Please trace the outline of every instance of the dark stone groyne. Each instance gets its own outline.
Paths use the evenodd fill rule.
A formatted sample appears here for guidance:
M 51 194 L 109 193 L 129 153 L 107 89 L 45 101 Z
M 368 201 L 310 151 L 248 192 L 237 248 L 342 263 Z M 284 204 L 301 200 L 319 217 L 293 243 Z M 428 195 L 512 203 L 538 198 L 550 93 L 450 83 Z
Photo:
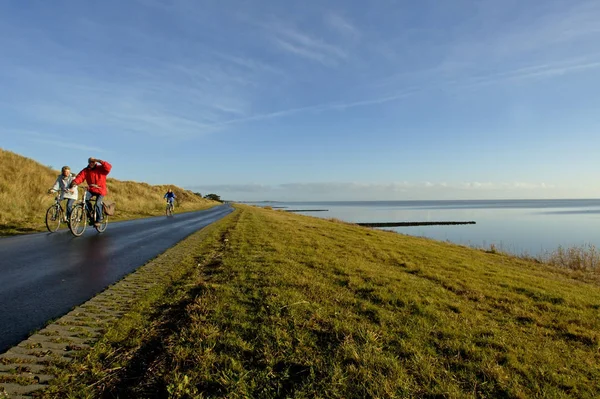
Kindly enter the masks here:
M 443 225 L 457 225 L 476 224 L 476 221 L 435 221 L 431 222 L 400 222 L 364 223 L 355 223 L 358 225 L 368 227 L 397 227 L 420 226 Z
M 327 209 L 294 209 L 290 210 L 283 210 L 286 212 L 321 212 L 330 211 Z
M 423 226 L 446 225 L 463 225 L 476 224 L 476 221 L 428 221 L 424 222 L 374 222 L 356 223 L 348 222 L 350 223 L 366 227 L 400 227 Z M 326 212 L 330 210 L 326 209 L 280 209 L 281 211 L 288 212 Z

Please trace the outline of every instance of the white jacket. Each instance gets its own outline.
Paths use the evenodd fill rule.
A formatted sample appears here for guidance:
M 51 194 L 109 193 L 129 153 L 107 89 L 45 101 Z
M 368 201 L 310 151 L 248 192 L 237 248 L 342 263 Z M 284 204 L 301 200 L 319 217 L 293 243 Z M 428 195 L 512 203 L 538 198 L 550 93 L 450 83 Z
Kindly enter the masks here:
M 73 187 L 74 192 L 69 191 L 68 187 L 74 179 L 75 175 L 71 174 L 65 178 L 62 174 L 60 174 L 51 190 L 55 191 L 60 193 L 60 200 L 67 199 L 71 199 L 78 200 L 78 193 L 77 186 Z

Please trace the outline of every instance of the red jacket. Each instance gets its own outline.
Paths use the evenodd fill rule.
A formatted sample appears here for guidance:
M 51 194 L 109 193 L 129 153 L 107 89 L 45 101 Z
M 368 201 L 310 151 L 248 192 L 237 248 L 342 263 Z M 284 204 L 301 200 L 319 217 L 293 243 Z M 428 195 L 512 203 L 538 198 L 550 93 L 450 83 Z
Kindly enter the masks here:
M 87 167 L 80 171 L 72 183 L 74 185 L 78 185 L 85 181 L 89 184 L 89 192 L 93 194 L 105 196 L 107 194 L 106 179 L 106 175 L 108 175 L 112 168 L 111 164 L 105 161 L 98 161 L 101 165 L 97 165 L 93 168 Z M 98 185 L 99 187 L 95 187 L 91 185 Z

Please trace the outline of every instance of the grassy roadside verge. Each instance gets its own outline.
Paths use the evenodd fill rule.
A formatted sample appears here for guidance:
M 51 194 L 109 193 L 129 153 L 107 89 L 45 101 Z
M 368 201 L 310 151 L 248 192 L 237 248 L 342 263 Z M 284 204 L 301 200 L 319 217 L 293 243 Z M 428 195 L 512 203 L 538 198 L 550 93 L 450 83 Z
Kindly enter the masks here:
M 210 261 L 217 255 L 223 230 L 234 215 L 232 214 L 192 235 L 111 287 L 19 345 L 18 350 L 12 350 L 0 356 L 0 366 L 4 374 L 0 376 L 0 397 L 4 397 L 2 383 L 23 385 L 26 391 L 30 388 L 43 388 L 39 384 L 40 378 L 47 381 L 49 376 L 55 376 L 49 389 L 36 392 L 36 396 L 63 398 L 72 397 L 95 397 L 115 381 L 135 374 L 143 353 L 152 353 L 156 334 L 160 335 L 166 326 L 153 323 L 160 317 L 178 318 L 168 312 L 163 315 L 164 310 L 180 300 L 183 293 L 187 292 L 194 277 L 194 272 L 198 266 Z M 93 334 L 80 334 L 84 331 L 100 331 L 102 335 L 100 339 Z M 49 341 L 50 350 L 40 341 Z M 93 350 L 84 349 L 93 344 Z
M 600 286 L 582 275 L 509 256 L 484 252 L 439 242 L 285 213 L 240 206 L 237 212 L 213 228 L 202 245 L 190 249 L 188 274 L 119 321 L 81 362 L 73 363 L 45 395 L 52 397 L 158 397 L 188 398 L 203 397 L 327 397 L 350 398 L 381 397 L 436 397 L 459 398 L 491 397 L 524 398 L 598 397 L 600 390 Z

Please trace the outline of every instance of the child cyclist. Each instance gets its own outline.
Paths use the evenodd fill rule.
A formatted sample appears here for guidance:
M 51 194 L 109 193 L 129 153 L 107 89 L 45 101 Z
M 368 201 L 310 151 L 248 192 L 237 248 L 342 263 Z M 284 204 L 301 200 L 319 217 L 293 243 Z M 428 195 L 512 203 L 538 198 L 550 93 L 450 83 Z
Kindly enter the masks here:
M 69 220 L 72 209 L 73 204 L 78 198 L 78 193 L 77 186 L 70 186 L 75 177 L 72 173 L 69 166 L 63 166 L 61 170 L 61 174 L 57 178 L 55 182 L 53 187 L 48 190 L 49 193 L 53 193 L 55 192 L 59 193 L 59 202 L 67 198 L 66 215 L 66 220 Z

